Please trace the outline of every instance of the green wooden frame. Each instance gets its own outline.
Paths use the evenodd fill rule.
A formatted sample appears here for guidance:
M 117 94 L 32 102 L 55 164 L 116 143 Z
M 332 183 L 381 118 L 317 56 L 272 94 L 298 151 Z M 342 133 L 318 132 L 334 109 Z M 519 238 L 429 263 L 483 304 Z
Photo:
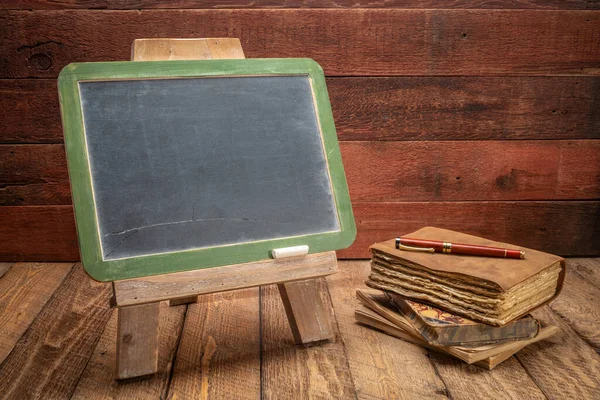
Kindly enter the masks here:
M 65 142 L 81 258 L 85 270 L 96 280 L 108 281 L 263 260 L 270 258 L 271 249 L 308 244 L 310 253 L 329 251 L 347 247 L 355 240 L 356 228 L 324 76 L 322 68 L 312 59 L 242 59 L 238 60 L 216 60 L 137 62 L 76 63 L 66 66 L 60 73 L 58 83 Z M 107 261 L 103 260 L 83 122 L 83 113 L 80 99 L 79 82 L 86 81 L 119 80 L 221 76 L 254 76 L 258 75 L 308 75 L 310 79 L 340 226 L 340 231 L 188 250 Z

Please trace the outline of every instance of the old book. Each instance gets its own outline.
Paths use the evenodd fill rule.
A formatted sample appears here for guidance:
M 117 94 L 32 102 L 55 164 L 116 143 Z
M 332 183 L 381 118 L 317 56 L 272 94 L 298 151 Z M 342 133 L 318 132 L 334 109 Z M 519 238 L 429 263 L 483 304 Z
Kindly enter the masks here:
M 542 325 L 538 334 L 535 338 L 519 341 L 515 341 L 502 344 L 486 345 L 476 347 L 448 346 L 433 345 L 424 340 L 417 330 L 413 327 L 411 323 L 388 302 L 386 297 L 382 292 L 357 290 L 357 297 L 363 305 L 355 310 L 355 317 L 358 322 L 382 331 L 388 334 L 434 351 L 453 356 L 469 364 L 475 364 L 485 368 L 491 369 L 517 352 L 528 345 L 548 338 L 560 332 L 557 327 Z
M 517 340 L 529 339 L 535 337 L 539 330 L 539 322 L 534 318 L 528 315 L 500 327 L 495 327 L 465 318 L 426 304 L 416 302 L 393 293 L 387 293 L 391 303 L 395 304 L 398 308 L 427 342 L 438 345 L 458 345 L 473 346 L 486 344 L 501 343 Z
M 521 260 L 487 257 L 464 256 L 452 254 L 415 252 L 396 249 L 394 239 L 371 246 L 372 255 L 371 270 L 367 283 L 370 287 L 395 293 L 405 297 L 429 304 L 472 320 L 495 326 L 501 326 L 525 315 L 535 308 L 547 303 L 557 296 L 562 287 L 565 274 L 565 261 L 560 257 L 534 250 L 492 241 L 483 238 L 443 229 L 428 227 L 404 236 L 414 238 L 509 248 L 525 251 L 525 259 Z

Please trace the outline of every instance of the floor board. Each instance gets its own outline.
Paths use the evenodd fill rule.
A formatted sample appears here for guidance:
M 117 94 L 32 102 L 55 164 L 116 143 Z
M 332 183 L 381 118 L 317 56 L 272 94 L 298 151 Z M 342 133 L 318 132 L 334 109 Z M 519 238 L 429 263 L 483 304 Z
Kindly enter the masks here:
M 578 336 L 575 330 L 547 307 L 533 312 L 533 316 L 541 320 L 559 327 L 560 334 L 549 339 L 529 346 L 516 354 L 517 358 L 540 388 L 549 399 L 600 399 L 600 356 Z
M 567 260 L 569 268 L 575 271 L 584 277 L 586 281 L 591 284 L 600 289 L 600 258 L 569 258 Z
M 5 360 L 0 367 L 0 392 L 4 400 L 13 399 L 17 400 L 42 398 L 47 399 L 59 399 L 71 397 L 111 314 L 109 306 L 109 298 L 111 294 L 111 285 L 92 281 L 79 265 L 71 271 Z
M 566 281 L 563 290 L 559 296 L 550 304 L 550 308 L 564 319 L 581 337 L 585 341 L 600 353 L 600 289 L 589 282 L 573 268 L 572 263 L 568 262 Z M 597 272 L 600 273 L 599 267 Z
M 0 364 L 5 359 L 59 286 L 74 265 L 70 263 L 17 263 L 0 280 Z
M 164 398 L 169 382 L 173 361 L 184 320 L 187 306 L 183 305 L 170 308 L 167 302 L 162 302 L 160 306 L 159 335 L 159 350 L 158 373 L 149 378 L 133 379 L 122 382 L 115 380 L 117 321 L 117 309 L 113 310 L 112 315 L 85 369 L 71 400 L 91 400 L 110 399 L 114 400 L 138 398 L 144 398 L 153 399 Z
M 437 398 L 447 398 L 446 387 L 436 372 L 430 361 L 426 350 L 357 324 L 354 319 L 354 311 L 358 304 L 355 294 L 357 288 L 366 288 L 364 282 L 369 272 L 369 263 L 364 261 L 339 262 L 340 273 L 327 278 L 340 332 L 344 341 L 358 397 L 362 399 Z
M 268 399 L 303 399 L 310 398 L 327 399 L 331 398 L 350 399 L 355 395 L 352 379 L 342 340 L 338 331 L 334 328 L 335 338 L 327 342 L 305 346 L 298 346 L 294 344 L 292 333 L 285 312 L 283 304 L 276 285 L 272 285 L 261 288 L 261 311 L 262 351 L 262 376 L 263 398 Z M 331 303 L 324 280 L 318 280 L 324 305 L 331 310 Z
M 14 263 L 8 262 L 0 262 L 0 278 L 10 269 L 13 264 Z
M 354 323 L 355 289 L 363 286 L 369 269 L 368 261 L 340 261 L 339 273 L 327 278 L 327 287 L 321 282 L 323 299 L 334 317 L 335 340 L 310 346 L 295 346 L 276 286 L 272 286 L 204 296 L 195 304 L 168 307 L 167 303 L 161 303 L 159 371 L 156 375 L 119 382 L 113 380 L 115 363 L 116 312 L 109 307 L 110 285 L 91 281 L 79 264 L 21 263 L 8 266 L 0 281 L 0 346 L 5 346 L 5 360 L 0 359 L 0 398 L 5 399 L 170 399 L 280 399 L 350 399 L 426 398 L 477 399 L 481 398 L 520 399 L 600 398 L 600 356 L 596 351 L 600 342 L 600 258 L 568 259 L 568 273 L 563 293 L 550 305 L 534 312 L 537 318 L 560 327 L 561 334 L 546 341 L 529 346 L 490 372 L 426 350 Z M 6 326 L 20 327 L 8 333 Z
M 214 398 L 233 399 L 256 399 L 260 397 L 260 344 L 258 288 L 251 288 L 237 291 L 200 296 L 197 303 L 189 304 L 178 352 L 175 359 L 174 372 L 168 391 L 167 399 L 210 399 Z

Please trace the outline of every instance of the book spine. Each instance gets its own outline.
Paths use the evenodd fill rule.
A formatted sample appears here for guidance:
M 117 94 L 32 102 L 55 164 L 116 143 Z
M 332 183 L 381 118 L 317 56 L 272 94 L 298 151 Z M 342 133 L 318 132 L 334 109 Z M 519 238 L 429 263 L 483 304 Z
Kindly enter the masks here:
M 438 332 L 427 324 L 400 296 L 388 294 L 386 292 L 387 297 L 396 308 L 406 317 L 407 317 L 412 324 L 419 332 L 423 337 L 426 341 L 432 344 L 436 344 L 438 340 Z
M 526 318 L 501 327 L 495 327 L 483 324 L 464 326 L 449 327 L 445 328 L 440 333 L 436 344 L 442 345 L 477 346 L 500 343 L 519 340 L 524 340 L 534 338 L 539 333 L 539 322 L 532 318 Z

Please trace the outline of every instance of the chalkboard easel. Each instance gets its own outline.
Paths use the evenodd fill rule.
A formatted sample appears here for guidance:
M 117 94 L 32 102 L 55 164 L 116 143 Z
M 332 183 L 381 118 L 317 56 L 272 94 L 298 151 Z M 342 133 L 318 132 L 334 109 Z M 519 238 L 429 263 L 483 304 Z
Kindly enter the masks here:
M 159 302 L 167 300 L 173 305 L 194 302 L 199 295 L 277 283 L 295 342 L 303 344 L 329 339 L 333 336 L 328 307 L 322 301 L 318 281 L 325 276 L 335 273 L 338 268 L 335 251 L 280 258 L 255 262 L 122 280 L 113 282 L 113 303 L 118 309 L 117 354 L 116 375 L 118 380 L 156 373 L 158 366 L 158 332 Z M 132 47 L 132 61 L 186 60 L 211 59 L 237 59 L 245 58 L 239 39 L 230 38 L 212 39 L 136 39 Z

